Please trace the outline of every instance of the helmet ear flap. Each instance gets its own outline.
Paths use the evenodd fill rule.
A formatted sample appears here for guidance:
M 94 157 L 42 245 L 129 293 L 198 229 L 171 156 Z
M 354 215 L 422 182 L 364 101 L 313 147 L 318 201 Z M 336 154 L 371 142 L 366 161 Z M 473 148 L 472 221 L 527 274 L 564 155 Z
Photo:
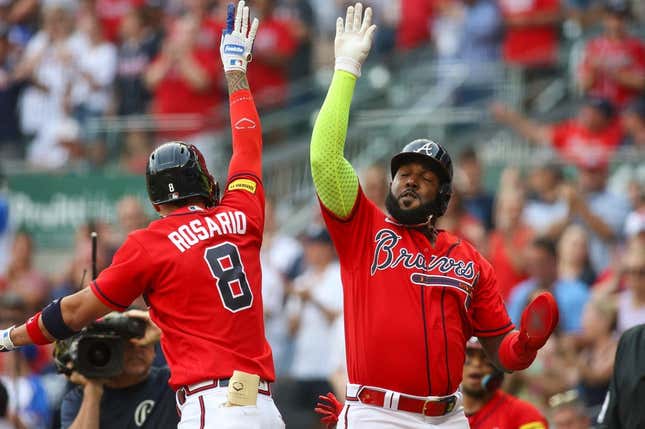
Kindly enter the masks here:
M 214 206 L 219 204 L 219 185 L 214 178 L 210 173 L 206 165 L 205 159 L 202 153 L 196 146 L 191 144 L 189 147 L 190 150 L 194 152 L 196 156 L 201 169 L 205 176 L 208 178 L 210 191 L 210 195 L 208 199 L 208 206 Z
M 437 213 L 434 214 L 437 216 L 442 216 L 446 211 L 452 194 L 452 190 L 451 183 L 445 182 L 440 185 L 436 200 Z

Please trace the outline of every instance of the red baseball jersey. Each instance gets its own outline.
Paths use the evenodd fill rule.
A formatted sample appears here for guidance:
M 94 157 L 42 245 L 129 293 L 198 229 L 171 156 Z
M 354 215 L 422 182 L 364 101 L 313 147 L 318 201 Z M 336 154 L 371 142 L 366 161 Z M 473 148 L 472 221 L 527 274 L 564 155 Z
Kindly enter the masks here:
M 618 120 L 614 122 L 601 131 L 597 132 L 591 132 L 588 128 L 581 126 L 579 122 L 575 120 L 571 120 L 557 124 L 552 127 L 551 138 L 553 146 L 564 159 L 575 164 L 588 164 L 596 162 L 599 160 L 610 160 L 623 139 L 623 131 Z
M 202 209 L 196 206 L 184 207 L 138 231 L 132 232 L 115 255 L 111 266 L 104 270 L 91 285 L 92 291 L 103 303 L 115 310 L 122 311 L 142 293 L 150 306 L 150 316 L 162 331 L 161 345 L 171 371 L 170 384 L 173 388 L 205 380 L 230 377 L 235 369 L 257 374 L 264 380 L 273 381 L 275 377 L 271 349 L 265 338 L 261 289 L 260 251 L 264 224 L 264 190 L 259 177 L 260 143 L 248 150 L 255 140 L 261 141 L 259 122 L 249 91 L 239 91 L 231 102 L 231 116 L 233 127 L 233 155 L 226 191 L 219 205 L 210 209 Z
M 537 408 L 527 402 L 523 401 L 500 390 L 497 390 L 489 401 L 477 412 L 471 415 L 467 415 L 469 423 L 471 429 L 546 429 L 549 427 L 546 419 Z
M 583 61 L 581 65 L 580 74 L 591 73 L 592 63 L 595 63 L 596 73 L 593 84 L 588 93 L 597 96 L 607 98 L 620 107 L 624 106 L 639 94 L 638 89 L 632 89 L 622 85 L 611 75 L 616 72 L 625 71 L 637 73 L 645 73 L 645 43 L 634 37 L 618 40 L 602 37 L 598 37 L 587 44 Z
M 494 274 L 490 264 L 468 243 L 445 231 L 439 231 L 434 247 L 422 232 L 398 224 L 389 218 L 359 191 L 355 206 L 347 219 L 339 219 L 321 204 L 324 218 L 339 256 L 344 293 L 345 338 L 348 375 L 350 383 L 374 386 L 420 396 L 452 394 L 461 382 L 466 342 L 471 336 L 494 336 L 508 333 L 513 327 L 497 288 Z
M 503 55 L 505 60 L 510 63 L 524 65 L 541 65 L 555 63 L 557 58 L 558 40 L 558 26 L 554 24 L 519 27 L 507 27 L 503 47 Z M 560 6 L 560 0 L 499 0 L 499 5 L 505 18 L 525 18 L 529 19 L 534 16 L 558 11 Z

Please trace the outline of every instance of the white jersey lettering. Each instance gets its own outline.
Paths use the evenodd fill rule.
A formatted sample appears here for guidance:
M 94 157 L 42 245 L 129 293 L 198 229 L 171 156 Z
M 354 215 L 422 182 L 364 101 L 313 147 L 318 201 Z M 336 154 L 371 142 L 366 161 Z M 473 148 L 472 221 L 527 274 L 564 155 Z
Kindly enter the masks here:
M 200 219 L 196 219 L 192 221 L 189 224 L 192 230 L 197 236 L 198 240 L 203 240 L 210 237 L 209 236 L 208 231 L 202 225 Z
M 218 235 L 222 235 L 222 232 L 218 224 L 211 218 L 207 216 L 205 218 L 209 231 L 210 237 L 212 237 L 216 234 Z
M 241 212 L 237 211 L 234 213 L 234 217 L 238 226 L 237 228 L 238 232 L 238 234 L 245 234 L 247 225 L 246 220 L 246 216 Z
M 224 233 L 232 233 L 231 226 L 230 218 L 228 217 L 228 213 L 219 213 L 215 216 L 220 223 L 220 224 Z
M 183 239 L 181 236 L 177 231 L 174 231 L 167 235 L 170 240 L 179 250 L 182 253 L 190 247 Z
M 187 225 L 182 225 L 177 230 L 186 241 L 191 246 L 197 243 L 199 240 L 195 235 L 189 228 Z
M 182 253 L 189 249 L 201 241 L 207 240 L 214 237 L 228 234 L 245 235 L 247 230 L 247 219 L 246 214 L 240 211 L 233 212 L 224 212 L 216 214 L 214 217 L 206 216 L 192 220 L 187 224 L 181 225 L 174 231 L 168 234 L 168 238 L 178 250 Z

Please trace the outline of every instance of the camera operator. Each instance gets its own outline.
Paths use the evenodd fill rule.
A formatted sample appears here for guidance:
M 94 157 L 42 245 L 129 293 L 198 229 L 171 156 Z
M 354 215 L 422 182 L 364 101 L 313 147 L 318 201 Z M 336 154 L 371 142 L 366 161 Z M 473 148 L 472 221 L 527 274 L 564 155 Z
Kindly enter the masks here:
M 158 368 L 152 366 L 155 355 L 154 344 L 142 345 L 142 339 L 133 338 L 126 341 L 123 353 L 123 369 L 120 374 L 109 378 L 88 378 L 73 370 L 69 379 L 78 386 L 65 395 L 61 408 L 61 425 L 62 429 L 125 428 L 177 428 L 178 417 L 175 407 L 175 394 L 168 384 L 170 373 L 168 367 Z M 131 311 L 128 317 L 136 317 L 137 312 Z

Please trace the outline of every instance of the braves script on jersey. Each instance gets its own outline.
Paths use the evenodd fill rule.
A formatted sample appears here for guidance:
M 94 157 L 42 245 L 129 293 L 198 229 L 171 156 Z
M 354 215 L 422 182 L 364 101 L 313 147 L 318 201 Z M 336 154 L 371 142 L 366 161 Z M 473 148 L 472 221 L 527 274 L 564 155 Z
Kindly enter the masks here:
M 470 336 L 496 336 L 510 331 L 513 327 L 496 286 L 492 268 L 471 245 L 446 232 L 440 232 L 434 248 L 423 233 L 397 224 L 385 216 L 360 190 L 354 208 L 348 220 L 339 219 L 321 204 L 323 215 L 338 252 L 342 270 L 348 374 L 350 383 L 375 386 L 418 396 L 437 396 L 452 394 L 460 384 L 465 356 L 465 344 Z
M 138 295 L 143 294 L 150 306 L 151 317 L 162 331 L 162 348 L 171 370 L 170 384 L 174 387 L 211 379 L 230 377 L 235 369 L 255 374 L 268 381 L 275 380 L 271 350 L 264 336 L 260 257 L 264 220 L 264 191 L 260 179 L 259 145 L 256 160 L 240 157 L 240 147 L 249 146 L 245 138 L 262 139 L 259 127 L 233 130 L 233 155 L 225 194 L 218 206 L 206 210 L 195 206 L 180 208 L 162 219 L 152 222 L 148 228 L 131 233 L 114 257 L 112 265 L 101 273 L 91 287 L 96 296 L 114 310 L 123 311 Z M 248 91 L 239 91 L 231 103 L 231 117 L 237 121 L 242 116 L 259 123 Z M 249 170 L 254 160 L 257 168 Z

